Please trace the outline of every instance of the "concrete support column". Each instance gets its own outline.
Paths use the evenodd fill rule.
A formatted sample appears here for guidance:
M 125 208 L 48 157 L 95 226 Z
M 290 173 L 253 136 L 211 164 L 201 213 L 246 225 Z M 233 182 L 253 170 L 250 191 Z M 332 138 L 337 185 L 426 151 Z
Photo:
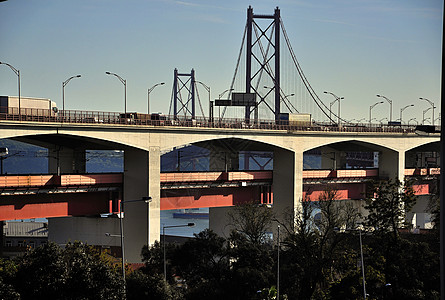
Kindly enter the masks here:
M 413 151 L 407 151 L 405 155 L 406 163 L 406 167 L 409 168 L 415 168 L 419 167 L 417 159 L 417 153 Z
M 301 202 L 303 198 L 303 151 L 298 150 L 294 152 L 282 149 L 277 149 L 274 151 L 273 182 L 273 207 L 276 217 L 280 220 L 285 221 L 290 214 L 296 215 L 294 214 L 301 210 Z
M 332 148 L 328 147 L 323 147 L 321 151 L 321 169 L 331 170 L 344 169 L 346 168 L 346 153 L 341 151 L 338 151 Z
M 140 262 L 141 258 L 140 254 L 143 246 L 147 244 L 153 244 L 155 240 L 160 240 L 160 151 L 159 147 L 150 147 L 148 152 L 143 150 L 131 148 L 124 151 L 124 201 L 138 200 L 148 196 L 152 197 L 152 202 L 148 204 L 142 201 L 138 202 L 124 203 L 124 229 L 125 257 L 127 262 Z
M 392 179 L 397 178 L 402 182 L 404 181 L 405 159 L 405 152 L 399 152 L 392 150 L 387 149 L 379 152 L 379 176 L 381 179 L 385 178 Z
M 295 216 L 297 212 L 301 211 L 301 202 L 303 198 L 303 151 L 298 150 L 295 152 L 283 149 L 275 149 L 274 154 L 273 179 L 273 208 L 275 216 L 282 222 L 284 222 Z M 221 208 L 210 208 L 210 214 L 209 228 L 221 236 L 228 236 L 231 226 L 227 226 L 229 221 L 226 214 L 233 208 L 229 207 L 223 207 Z M 276 233 L 277 228 L 276 224 L 272 224 L 271 232 Z
M 66 173 L 72 174 L 77 173 L 86 173 L 86 153 L 85 149 L 81 148 L 69 148 L 61 146 L 57 146 L 48 149 L 48 156 L 49 154 L 48 163 L 48 172 L 53 174 L 57 174 L 60 172 L 61 174 Z
M 209 229 L 210 229 L 220 236 L 227 237 L 228 237 L 230 232 L 231 228 L 232 227 L 228 226 L 229 221 L 228 212 L 234 208 L 232 207 L 212 207 L 210 208 L 209 209 Z
M 209 165 L 210 171 L 234 171 L 239 170 L 239 152 L 231 151 L 227 149 L 219 148 L 210 150 L 210 160 Z
M 210 151 L 209 171 L 228 171 L 239 170 L 239 152 L 222 147 L 214 146 Z M 233 207 L 210 207 L 209 210 L 209 229 L 213 230 L 217 234 L 221 236 L 228 237 L 231 229 L 228 225 L 229 219 L 227 214 Z

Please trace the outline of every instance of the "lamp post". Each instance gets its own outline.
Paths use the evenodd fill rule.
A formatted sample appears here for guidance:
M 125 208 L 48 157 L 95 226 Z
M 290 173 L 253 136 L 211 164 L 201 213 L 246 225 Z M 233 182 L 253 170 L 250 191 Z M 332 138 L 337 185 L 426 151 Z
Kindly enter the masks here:
M 0 65 L 3 64 L 9 67 L 18 77 L 18 108 L 19 120 L 21 120 L 21 100 L 20 83 L 20 71 L 8 63 L 2 62 L 0 62 Z
M 409 125 L 410 121 L 412 121 L 412 120 L 416 122 L 416 124 L 418 124 L 418 120 L 417 122 L 416 118 L 412 118 L 408 120 L 407 124 Z
M 413 104 L 409 105 L 407 105 L 404 107 L 400 109 L 400 121 L 402 124 L 403 120 L 402 119 L 402 115 L 403 111 L 409 107 L 413 107 L 415 105 Z
M 372 112 L 371 114 L 373 108 L 377 105 L 379 104 L 383 104 L 384 102 L 382 101 L 380 102 L 378 102 L 370 106 L 369 113 L 369 124 L 371 124 L 372 116 L 371 118 L 372 114 Z
M 334 93 L 326 91 L 324 91 L 325 94 L 329 94 L 333 96 L 335 99 L 334 101 L 330 103 L 330 120 L 331 118 L 331 108 L 333 104 L 337 101 L 338 101 L 338 126 L 340 127 L 341 118 L 340 117 L 340 100 L 342 100 L 345 98 L 343 97 L 339 97 L 334 94 Z
M 435 107 L 433 102 L 425 98 L 421 98 L 423 97 L 419 98 L 420 100 L 424 100 L 428 102 L 431 105 L 432 109 L 432 124 L 434 127 L 434 111 Z
M 0 175 L 3 175 L 3 163 L 4 159 L 8 158 L 8 152 L 9 154 L 8 148 L 3 147 L 1 148 L 0 149 L 0 154 L 1 166 L 1 170 Z
M 69 82 L 70 81 L 75 78 L 79 78 L 82 76 L 80 75 L 75 75 L 77 76 L 73 76 L 69 78 L 63 82 L 62 83 L 62 101 L 63 119 L 65 116 L 65 102 L 64 89 L 65 87 Z
M 383 98 L 390 104 L 390 111 L 389 122 L 393 121 L 392 120 L 392 100 L 387 98 L 387 97 L 378 94 L 378 95 L 375 96 Z
M 386 120 L 384 119 L 388 120 L 388 118 L 387 117 L 383 118 L 377 121 L 380 122 L 381 125 L 383 125 L 383 120 Z
M 362 230 L 359 228 L 355 230 L 358 230 L 359 232 L 360 247 L 361 257 L 361 265 L 362 273 L 363 285 L 363 289 L 364 299 L 366 300 L 367 297 L 366 292 L 366 283 L 365 278 L 364 263 L 363 254 L 362 237 Z
M 279 299 L 280 283 L 280 225 L 278 225 L 277 230 L 277 299 Z
M 152 91 L 158 86 L 160 85 L 164 85 L 166 83 L 164 82 L 160 82 L 162 83 L 158 83 L 153 86 L 152 87 L 148 89 L 147 96 L 147 114 L 150 114 L 150 100 L 149 96 Z
M 124 86 L 124 111 L 125 117 L 126 119 L 127 107 L 127 101 L 126 84 L 126 80 L 121 77 L 118 75 L 114 73 L 108 72 L 109 71 L 105 72 L 107 75 L 112 75 L 118 78 Z
M 291 97 L 295 95 L 295 93 L 290 93 L 292 94 L 286 95 L 282 98 L 285 100 L 289 98 L 287 97 Z
M 4 160 L 5 160 L 11 157 L 16 156 L 22 156 L 24 155 L 20 152 L 17 152 L 13 154 L 10 154 L 8 148 L 4 147 L 1 147 L 0 150 L 0 158 L 1 164 L 0 171 L 0 175 L 3 175 L 4 169 Z
M 189 223 L 187 224 L 181 225 L 177 225 L 163 226 L 163 258 L 164 274 L 164 278 L 166 281 L 166 250 L 165 233 L 165 229 L 183 227 L 191 227 L 195 226 L 195 223 Z
M 199 81 L 195 81 L 195 82 L 200 84 L 206 89 L 208 93 L 209 109 L 209 122 L 212 123 L 213 121 L 213 104 L 211 100 L 210 100 L 211 98 L 210 87 L 203 83 L 204 82 Z
M 424 121 L 429 118 L 425 118 L 425 113 L 429 111 L 431 108 L 432 107 L 428 108 L 427 109 L 423 111 L 422 122 L 421 121 L 422 125 L 424 125 Z
M 366 283 L 364 265 L 363 251 L 362 236 L 362 229 L 360 228 L 353 229 L 347 228 L 343 230 L 346 231 L 358 231 L 359 233 L 360 254 L 360 258 L 362 275 L 363 294 L 364 300 L 368 299 L 367 298 L 366 289 Z M 339 232 L 337 231 L 341 231 L 337 228 L 334 228 L 334 231 Z
M 120 236 L 121 241 L 121 245 L 122 265 L 122 275 L 125 285 L 125 260 L 124 239 L 124 233 L 123 235 L 124 229 L 123 219 L 124 217 L 124 203 L 139 202 L 151 203 L 152 198 L 148 196 L 146 197 L 142 197 L 141 199 L 135 200 L 120 201 L 120 235 L 116 235 L 116 236 Z
M 232 88 L 231 89 L 227 89 L 225 90 L 220 94 L 219 94 L 218 98 L 220 101 L 221 98 L 226 92 L 231 91 L 234 89 Z
M 227 92 L 229 92 L 235 89 L 231 88 L 229 89 L 224 90 L 220 95 L 219 93 L 218 100 L 220 100 L 223 95 Z M 219 106 L 219 121 L 221 121 L 220 107 L 222 106 Z

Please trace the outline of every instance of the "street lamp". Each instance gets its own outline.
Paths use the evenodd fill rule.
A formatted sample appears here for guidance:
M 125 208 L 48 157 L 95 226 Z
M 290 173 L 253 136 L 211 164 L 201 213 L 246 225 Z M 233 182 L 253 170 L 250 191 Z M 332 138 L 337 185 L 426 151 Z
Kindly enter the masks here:
M 288 95 L 286 95 L 282 98 L 284 99 L 288 99 L 288 97 L 296 96 L 294 95 L 296 94 L 292 93 Z
M 342 100 L 345 98 L 343 97 L 339 97 L 334 94 L 335 93 L 324 91 L 325 94 L 329 94 L 333 96 L 335 99 L 334 101 L 330 103 L 330 120 L 331 118 L 331 109 L 333 104 L 337 101 L 338 101 L 338 125 L 340 128 L 340 100 Z
M 231 89 L 227 89 L 220 94 L 219 94 L 218 98 L 220 101 L 221 98 L 226 92 L 234 90 L 232 87 Z
M 425 98 L 421 98 L 423 97 L 419 98 L 420 100 L 424 100 L 428 102 L 432 107 L 432 124 L 434 127 L 434 108 L 435 110 L 434 104 L 433 102 Z
M 275 299 L 279 299 L 280 283 L 280 225 L 278 225 L 277 232 L 277 298 Z
M 218 100 L 220 100 L 223 95 L 227 92 L 229 92 L 235 89 L 231 88 L 229 89 L 227 89 L 220 94 L 219 93 Z M 219 106 L 219 111 L 218 109 L 219 113 L 219 121 L 221 120 L 220 107 L 222 106 Z
M 11 65 L 7 63 L 3 62 L 0 62 L 0 65 L 3 64 L 9 67 L 18 77 L 18 100 L 19 120 L 21 120 L 21 100 L 20 83 L 20 71 Z
M 358 230 L 359 232 L 360 249 L 361 255 L 361 265 L 362 273 L 363 285 L 363 289 L 364 299 L 366 300 L 366 285 L 365 276 L 364 263 L 363 254 L 362 237 L 362 230 L 359 228 L 355 230 Z
M 126 84 L 126 80 L 121 77 L 118 75 L 114 73 L 108 72 L 109 71 L 105 72 L 107 75 L 112 75 L 118 78 L 124 86 L 124 111 L 125 117 L 126 119 L 127 107 L 127 101 Z
M 147 98 L 147 114 L 150 114 L 150 101 L 149 96 L 150 94 L 154 89 L 155 88 L 160 85 L 164 85 L 166 83 L 164 82 L 160 82 L 162 83 L 158 83 L 153 86 L 152 87 L 148 89 Z
M 380 122 L 381 125 L 383 125 L 383 120 L 386 120 L 384 119 L 388 120 L 388 118 L 387 117 L 383 118 L 377 121 Z
M 400 121 L 402 124 L 403 119 L 402 121 L 402 115 L 403 111 L 409 107 L 411 107 L 415 105 L 413 104 L 409 105 L 407 105 L 404 107 L 400 109 Z
M 423 111 L 422 122 L 421 122 L 423 126 L 424 124 L 424 120 L 426 120 L 430 118 L 425 118 L 425 113 L 429 111 L 431 108 L 432 107 L 428 108 L 427 109 Z
M 147 204 L 151 202 L 152 198 L 148 196 L 144 197 L 140 198 L 142 199 L 134 200 L 120 201 L 120 235 L 111 235 L 111 234 L 108 236 L 120 236 L 121 241 L 121 245 L 122 265 L 122 275 L 124 282 L 124 286 L 125 284 L 125 261 L 124 240 L 124 233 L 123 235 L 124 227 L 123 223 L 124 213 L 124 203 L 137 202 L 143 202 L 147 203 Z
M 65 117 L 65 102 L 64 89 L 65 87 L 69 82 L 70 81 L 75 78 L 79 78 L 82 76 L 80 75 L 75 75 L 77 76 L 73 76 L 69 78 L 63 82 L 62 83 L 62 97 L 63 105 L 62 103 L 63 107 L 62 106 L 63 113 L 63 117 Z
M 213 121 L 213 102 L 209 99 L 211 99 L 210 87 L 203 83 L 204 82 L 199 81 L 195 81 L 195 82 L 200 84 L 206 89 L 208 93 L 209 109 L 209 122 L 212 123 Z
M 0 147 L 0 165 L 1 163 L 0 171 L 0 175 L 3 175 L 4 168 L 3 161 L 7 159 L 14 156 L 23 156 L 21 152 L 17 152 L 13 154 L 10 154 L 8 148 L 6 147 Z
M 416 122 L 416 124 L 418 124 L 418 120 L 417 122 L 416 118 L 412 118 L 408 120 L 407 124 L 409 125 L 410 121 L 412 121 L 412 120 Z
M 392 120 L 392 100 L 391 100 L 386 97 L 382 95 L 379 95 L 379 94 L 375 96 L 383 98 L 390 104 L 390 111 L 389 122 L 393 121 Z
M 362 273 L 362 277 L 363 293 L 364 300 L 368 299 L 367 298 L 366 289 L 366 283 L 364 265 L 363 251 L 362 236 L 362 228 L 352 229 L 347 228 L 343 230 L 346 231 L 358 231 L 359 233 L 360 252 L 361 269 Z M 335 231 L 339 231 L 338 227 L 333 230 Z
M 379 104 L 383 104 L 384 102 L 382 101 L 380 102 L 378 102 L 370 106 L 369 113 L 369 123 L 371 124 L 372 117 L 371 116 L 371 112 L 374 107 Z
M 165 233 L 165 229 L 183 227 L 191 227 L 195 226 L 195 223 L 189 223 L 187 224 L 181 225 L 177 225 L 163 226 L 163 256 L 164 274 L 164 278 L 166 281 L 166 250 Z

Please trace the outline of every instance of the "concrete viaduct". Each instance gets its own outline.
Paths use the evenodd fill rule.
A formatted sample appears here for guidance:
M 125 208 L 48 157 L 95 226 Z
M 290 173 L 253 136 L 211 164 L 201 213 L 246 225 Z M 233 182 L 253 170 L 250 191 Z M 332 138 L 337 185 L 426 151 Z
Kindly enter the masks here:
M 379 153 L 379 178 L 398 178 L 403 181 L 405 167 L 413 163 L 416 152 L 439 151 L 440 134 L 417 134 L 412 131 L 386 132 L 331 131 L 328 127 L 324 130 L 289 130 L 191 127 L 107 124 L 41 123 L 31 122 L 0 121 L 0 138 L 8 138 L 44 147 L 49 149 L 49 173 L 85 173 L 85 150 L 124 150 L 124 177 L 123 200 L 140 199 L 145 196 L 151 196 L 153 200 L 149 205 L 148 212 L 146 203 L 135 202 L 125 206 L 124 232 L 128 261 L 139 261 L 140 250 L 147 240 L 151 244 L 160 239 L 160 156 L 176 147 L 192 144 L 210 149 L 210 168 L 237 167 L 239 151 L 273 151 L 273 171 L 274 209 L 278 216 L 289 208 L 297 209 L 303 194 L 303 152 L 318 148 L 323 153 L 329 153 L 338 159 L 324 159 L 321 167 L 342 167 L 341 153 L 347 151 L 370 151 Z M 224 208 L 211 208 L 210 213 L 210 227 L 218 232 L 222 223 Z

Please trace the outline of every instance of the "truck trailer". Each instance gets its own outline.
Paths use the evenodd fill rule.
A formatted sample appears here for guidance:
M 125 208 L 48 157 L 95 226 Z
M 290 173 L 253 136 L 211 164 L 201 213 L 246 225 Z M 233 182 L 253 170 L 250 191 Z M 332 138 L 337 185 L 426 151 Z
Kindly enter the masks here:
M 57 117 L 58 113 L 58 110 L 55 102 L 54 102 L 49 99 L 40 98 L 22 97 L 20 99 L 20 114 L 19 111 L 19 98 L 16 96 L 0 96 L 0 115 L 2 119 L 12 119 L 10 120 L 18 119 L 19 115 L 23 120 L 31 120 L 31 121 L 35 118 L 42 118 Z

